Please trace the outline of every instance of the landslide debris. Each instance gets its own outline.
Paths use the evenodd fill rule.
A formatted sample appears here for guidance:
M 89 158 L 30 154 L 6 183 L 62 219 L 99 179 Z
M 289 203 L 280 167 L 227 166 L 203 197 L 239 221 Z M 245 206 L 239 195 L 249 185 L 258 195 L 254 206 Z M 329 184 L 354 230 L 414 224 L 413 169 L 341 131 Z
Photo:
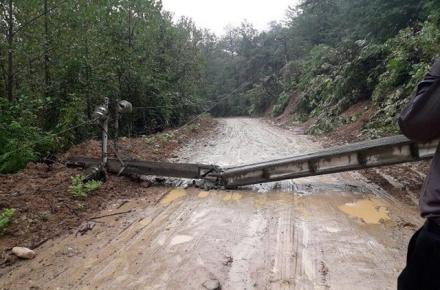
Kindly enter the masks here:
M 6 174 L 0 175 L 0 212 L 4 209 L 15 209 L 15 214 L 8 226 L 0 237 L 0 266 L 6 266 L 16 261 L 12 252 L 12 248 L 18 245 L 34 250 L 47 241 L 66 232 L 74 233 L 77 227 L 98 211 L 104 208 L 111 202 L 116 200 L 144 196 L 154 204 L 157 198 L 163 191 L 158 187 L 144 187 L 142 181 L 135 182 L 130 179 L 110 175 L 107 181 L 97 190 L 90 194 L 84 199 L 74 199 L 68 189 L 71 184 L 71 177 L 80 174 L 81 170 L 64 167 L 63 162 L 71 156 L 81 156 L 99 158 L 101 150 L 100 140 L 88 140 L 57 156 L 57 162 L 50 165 L 43 163 L 29 163 L 26 168 L 15 174 Z M 117 144 L 120 154 L 124 157 L 154 161 L 165 160 L 174 156 L 179 149 L 196 136 L 207 134 L 216 126 L 216 121 L 206 117 L 202 117 L 196 122 L 182 128 L 167 130 L 161 133 L 131 139 L 122 137 Z

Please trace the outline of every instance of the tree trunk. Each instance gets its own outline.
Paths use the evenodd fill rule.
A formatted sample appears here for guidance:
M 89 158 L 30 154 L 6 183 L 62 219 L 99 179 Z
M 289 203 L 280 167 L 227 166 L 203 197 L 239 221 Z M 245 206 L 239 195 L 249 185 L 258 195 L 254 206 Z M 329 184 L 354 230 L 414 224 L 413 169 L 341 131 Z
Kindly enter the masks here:
M 45 98 L 49 97 L 50 83 L 49 61 L 49 30 L 48 25 L 49 27 L 48 19 L 49 15 L 48 14 L 48 5 L 47 1 L 49 0 L 44 0 L 44 74 L 45 94 Z
M 131 82 L 131 65 L 132 47 L 133 43 L 132 42 L 132 8 L 130 4 L 129 8 L 128 17 L 128 49 L 129 47 L 128 54 L 128 59 L 127 61 L 128 63 L 127 88 L 129 99 L 133 98 L 132 97 Z
M 15 101 L 14 88 L 14 46 L 13 48 L 14 40 L 14 28 L 13 5 L 13 0 L 9 0 L 8 7 L 8 31 L 7 35 L 8 49 L 8 54 L 7 77 L 7 83 L 6 88 L 7 92 L 7 96 L 10 101 Z
M 92 105 L 90 91 L 90 74 L 89 55 L 89 46 L 87 34 L 87 30 L 85 33 L 85 50 L 86 66 L 85 70 L 86 78 L 86 100 L 87 112 L 87 116 L 90 120 L 92 116 Z

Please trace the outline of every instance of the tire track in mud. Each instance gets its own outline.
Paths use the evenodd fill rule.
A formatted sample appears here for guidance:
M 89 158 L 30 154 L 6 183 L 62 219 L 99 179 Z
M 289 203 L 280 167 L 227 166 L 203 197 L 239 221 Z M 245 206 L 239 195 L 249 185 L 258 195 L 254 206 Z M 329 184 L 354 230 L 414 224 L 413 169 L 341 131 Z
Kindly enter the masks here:
M 133 272 L 128 270 L 130 264 L 135 264 L 140 263 L 131 279 L 126 279 L 127 287 L 132 287 L 128 289 L 141 289 L 147 282 L 154 285 L 155 279 L 139 271 L 143 269 L 142 265 L 147 261 L 152 264 L 155 263 L 163 248 L 171 241 L 171 237 L 181 230 L 181 225 L 185 224 L 198 204 L 192 204 L 188 207 L 188 203 L 179 200 L 168 205 L 163 208 L 158 208 L 159 214 L 153 213 L 152 219 L 148 215 L 144 218 L 121 238 L 116 238 L 114 247 L 119 248 L 116 252 L 112 252 L 106 259 L 101 259 L 97 260 L 94 266 L 98 269 L 105 265 L 101 270 L 83 278 L 86 281 L 91 280 L 96 281 L 96 284 L 101 285 L 115 276 L 122 272 Z
M 292 212 L 292 208 L 283 209 L 279 218 L 278 219 L 276 229 L 276 246 L 274 266 L 272 272 L 273 272 L 273 276 L 271 280 L 271 285 L 273 289 L 294 289 L 295 281 L 298 276 L 302 276 L 301 268 L 298 268 L 298 259 L 302 259 L 298 251 L 299 246 L 298 244 L 299 232 L 293 221 Z
M 350 289 L 364 278 L 366 282 L 357 289 L 394 289 L 397 270 L 404 261 L 407 240 L 412 233 L 398 226 L 404 220 L 411 224 L 420 224 L 420 220 L 414 207 L 410 207 L 394 198 L 381 188 L 370 183 L 358 173 L 342 173 L 332 175 L 279 182 L 248 187 L 247 189 L 267 193 L 277 191 L 298 193 L 308 196 L 325 197 L 314 204 L 319 218 L 312 217 L 304 219 L 305 212 L 294 213 L 294 219 L 291 225 L 283 228 L 280 224 L 290 225 L 286 220 L 279 221 L 277 225 L 269 223 L 280 228 L 278 232 L 270 231 L 269 236 L 277 235 L 278 239 L 268 238 L 278 249 L 264 256 L 266 268 L 272 263 L 276 265 L 270 268 L 275 269 L 281 265 L 284 272 L 272 274 L 269 283 L 265 282 L 265 288 L 286 289 Z M 220 140 L 218 137 L 217 146 L 201 148 L 196 144 L 191 145 L 192 154 L 183 154 L 182 160 L 196 162 L 211 158 L 213 163 L 220 162 L 225 166 L 264 161 L 308 152 L 319 148 L 318 144 L 313 144 L 308 137 L 270 126 L 263 121 L 255 119 L 238 118 L 219 120 L 224 127 Z M 339 210 L 339 206 L 368 198 L 374 197 L 383 201 L 389 209 L 391 221 L 375 226 L 366 225 L 361 221 L 343 215 Z M 290 252 L 295 252 L 295 266 L 291 266 L 284 255 Z M 376 273 L 377 269 L 386 269 L 386 265 L 394 271 L 382 274 Z M 335 201 L 326 199 L 329 193 L 337 197 Z M 376 282 L 364 277 L 378 277 Z M 348 265 L 346 270 L 340 267 L 344 262 Z M 274 261 L 268 262 L 273 254 L 275 255 Z M 390 250 L 385 250 L 388 245 L 392 245 Z M 293 246 L 294 250 L 282 244 Z M 285 273 L 292 273 L 293 279 Z M 328 222 L 334 226 L 327 227 Z M 303 210 L 310 207 L 304 205 Z M 313 240 L 308 239 L 313 235 Z M 229 144 L 223 141 L 227 139 Z M 291 233 L 294 237 L 290 238 Z

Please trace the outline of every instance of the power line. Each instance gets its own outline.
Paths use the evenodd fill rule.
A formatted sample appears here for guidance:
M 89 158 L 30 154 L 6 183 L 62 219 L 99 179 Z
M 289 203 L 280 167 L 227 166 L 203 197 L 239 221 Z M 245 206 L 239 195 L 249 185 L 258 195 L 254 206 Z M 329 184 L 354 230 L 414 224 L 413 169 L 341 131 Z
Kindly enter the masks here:
M 187 104 L 175 105 L 170 105 L 152 106 L 147 106 L 133 107 L 133 110 L 152 109 L 156 109 L 167 108 L 172 109 L 185 107 L 192 106 L 197 106 L 197 104 L 191 103 Z
M 30 147 L 38 143 L 43 141 L 48 138 L 53 138 L 55 137 L 71 131 L 80 127 L 96 122 L 99 119 L 95 118 L 96 119 L 87 120 L 78 124 L 65 129 L 56 133 L 51 134 L 50 136 L 46 136 L 36 140 L 34 142 L 19 146 L 19 147 L 12 151 L 5 153 L 10 155 L 18 152 L 28 147 Z M 210 107 L 202 112 L 198 115 L 187 122 L 179 128 L 183 128 L 194 122 L 200 118 L 204 114 L 210 111 L 216 107 L 220 102 L 232 96 L 232 94 L 219 99 Z M 118 155 L 117 150 L 116 142 L 114 139 L 114 144 L 112 144 L 113 149 L 117 157 L 122 164 L 124 164 L 122 160 Z M 112 136 L 106 130 L 106 132 L 110 137 Z
M 47 14 L 51 13 L 54 10 L 60 7 L 64 4 L 69 2 L 69 0 L 65 1 L 63 1 L 57 4 L 59 5 L 55 6 L 32 18 L 28 21 L 19 26 L 14 32 L 13 30 L 12 36 L 13 36 L 31 24 L 35 21 L 44 16 Z
M 51 136 L 46 136 L 36 140 L 34 142 L 23 145 L 22 145 L 14 150 L 4 153 L 10 155 L 18 152 L 28 147 L 34 146 L 37 143 L 39 143 L 43 141 L 48 138 L 53 138 L 83 126 L 91 123 L 96 122 L 97 119 L 91 119 L 93 120 L 88 120 L 74 126 L 68 128 L 59 132 L 49 135 Z
M 220 102 L 227 99 L 232 97 L 237 90 L 234 90 L 234 91 L 227 95 L 217 100 L 212 106 L 205 110 L 201 113 L 180 127 L 183 128 L 194 122 L 200 118 L 201 118 L 201 116 L 209 112 L 219 105 Z

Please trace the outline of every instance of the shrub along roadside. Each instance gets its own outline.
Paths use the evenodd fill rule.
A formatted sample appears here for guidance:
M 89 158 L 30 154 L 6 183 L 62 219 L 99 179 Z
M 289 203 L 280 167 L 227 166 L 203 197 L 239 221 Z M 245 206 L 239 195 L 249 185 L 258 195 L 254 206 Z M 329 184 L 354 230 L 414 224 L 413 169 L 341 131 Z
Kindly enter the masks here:
M 7 208 L 0 213 L 0 236 L 5 231 L 7 227 L 10 223 L 15 213 L 15 209 Z
M 440 54 L 440 28 L 435 24 L 428 21 L 419 27 L 403 29 L 394 37 L 382 44 L 370 43 L 361 40 L 351 44 L 343 44 L 337 48 L 318 46 L 312 50 L 309 57 L 301 63 L 301 70 L 307 72 L 295 78 L 296 86 L 301 92 L 301 98 L 296 113 L 304 120 L 310 118 L 316 118 L 317 122 L 311 127 L 309 133 L 320 134 L 332 131 L 341 124 L 340 114 L 350 106 L 362 100 L 371 100 L 378 110 L 372 119 L 365 125 L 364 132 L 373 137 L 400 133 L 397 124 L 397 119 L 400 112 L 409 101 L 418 83 L 425 75 L 434 61 Z
M 102 181 L 90 180 L 84 183 L 84 179 L 81 175 L 77 175 L 70 178 L 72 183 L 69 187 L 69 191 L 72 195 L 75 198 L 79 199 L 83 199 L 87 197 L 89 193 L 90 193 L 98 189 L 102 186 Z

